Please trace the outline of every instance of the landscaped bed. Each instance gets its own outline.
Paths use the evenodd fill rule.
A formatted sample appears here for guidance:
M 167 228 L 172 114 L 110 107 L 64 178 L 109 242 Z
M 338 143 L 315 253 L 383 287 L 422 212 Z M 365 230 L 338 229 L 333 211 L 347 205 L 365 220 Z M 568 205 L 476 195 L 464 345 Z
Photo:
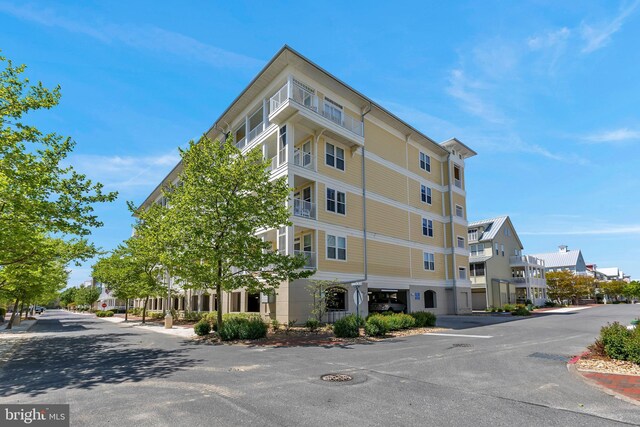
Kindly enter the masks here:
M 602 327 L 599 337 L 594 344 L 589 347 L 589 351 L 582 355 L 576 363 L 576 367 L 580 370 L 587 371 L 628 375 L 640 375 L 640 329 L 637 327 L 630 329 L 616 322 Z

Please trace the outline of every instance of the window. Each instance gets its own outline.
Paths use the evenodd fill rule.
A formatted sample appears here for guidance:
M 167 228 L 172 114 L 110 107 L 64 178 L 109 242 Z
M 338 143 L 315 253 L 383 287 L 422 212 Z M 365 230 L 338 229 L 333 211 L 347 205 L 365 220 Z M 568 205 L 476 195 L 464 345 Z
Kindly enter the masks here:
M 280 148 L 282 148 L 286 147 L 287 143 L 286 133 L 287 133 L 286 125 L 280 128 Z
M 347 292 L 344 288 L 338 287 L 332 287 L 326 290 L 326 307 L 328 311 L 343 311 L 347 309 Z
M 465 239 L 462 237 L 458 236 L 457 239 L 457 247 L 460 248 L 464 249 L 465 247 Z
M 424 185 L 421 185 L 421 201 L 428 204 L 432 204 L 432 190 L 431 188 Z
M 457 205 L 456 204 L 455 209 L 456 216 L 463 218 L 464 216 L 463 207 L 459 205 Z
M 246 131 L 246 125 L 244 121 L 243 121 L 241 125 L 236 129 L 235 134 L 235 139 L 236 145 L 240 145 L 241 146 L 243 145 L 245 141 Z
M 233 292 L 231 295 L 231 307 L 230 311 L 233 312 L 240 312 L 241 310 L 241 293 L 239 292 Z
M 484 255 L 484 244 L 480 243 L 481 244 L 471 244 L 469 248 L 470 250 L 470 255 L 473 256 L 479 256 Z
M 432 171 L 431 170 L 430 165 L 430 156 L 420 151 L 419 156 L 419 160 L 420 168 L 428 172 Z
M 430 237 L 433 237 L 433 224 L 432 220 L 431 220 L 424 218 L 422 220 L 422 231 L 423 235 Z
M 343 192 L 337 191 L 333 189 L 327 188 L 327 192 L 326 207 L 327 211 L 329 211 L 340 214 L 345 215 L 346 213 L 346 194 Z
M 335 123 L 342 125 L 342 113 L 343 107 L 339 104 L 335 102 L 330 99 L 325 97 L 324 102 L 324 116 Z
M 424 269 L 430 271 L 435 271 L 435 261 L 434 254 L 432 253 L 425 252 L 424 251 L 423 256 Z
M 501 246 L 501 253 L 504 258 L 505 253 L 504 246 L 504 245 L 503 243 Z
M 346 239 L 347 238 L 333 235 L 327 235 L 327 259 L 346 260 Z
M 511 235 L 510 230 L 510 228 L 509 227 L 505 227 L 504 230 L 504 234 L 505 236 L 509 236 Z
M 467 279 L 467 275 L 466 268 L 462 267 L 459 267 L 459 278 L 463 280 L 466 279 Z
M 455 165 L 454 166 L 454 183 L 456 187 L 461 188 L 462 188 L 461 181 L 461 170 L 459 166 Z
M 325 163 L 329 166 L 334 167 L 337 169 L 345 171 L 344 150 L 329 143 L 325 143 Z
M 424 292 L 424 298 L 425 308 L 436 308 L 436 303 L 437 299 L 436 296 L 436 292 L 435 292 L 431 290 L 428 290 Z
M 499 244 L 497 243 L 494 244 L 495 251 L 495 255 L 499 255 Z

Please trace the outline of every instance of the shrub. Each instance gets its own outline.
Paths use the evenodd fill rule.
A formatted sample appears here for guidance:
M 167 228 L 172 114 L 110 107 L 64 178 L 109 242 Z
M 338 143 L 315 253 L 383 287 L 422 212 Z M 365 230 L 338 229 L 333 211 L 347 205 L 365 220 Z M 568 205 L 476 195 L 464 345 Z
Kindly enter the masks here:
M 209 334 L 211 331 L 211 325 L 207 320 L 203 319 L 199 321 L 194 325 L 194 332 L 199 336 L 203 336 Z
M 311 332 L 313 332 L 317 331 L 320 325 L 320 323 L 317 319 L 313 318 L 309 318 L 305 323 L 305 327 Z
M 106 311 L 105 314 L 106 317 L 112 317 L 114 316 L 114 312 L 112 311 Z
M 512 304 L 504 304 L 502 308 L 504 312 L 511 312 L 516 310 L 516 305 Z
M 182 316 L 183 320 L 188 321 L 192 321 L 197 322 L 201 320 L 204 317 L 205 313 L 194 311 L 184 311 Z
M 159 311 L 154 312 L 148 313 L 148 317 L 153 320 L 160 320 L 164 318 L 164 313 Z
M 530 312 L 526 307 L 522 306 L 523 307 L 518 307 L 510 313 L 513 315 L 516 316 L 528 316 L 532 314 Z
M 113 317 L 114 315 L 113 311 L 98 311 L 95 313 L 97 317 Z
M 204 314 L 201 318 L 200 321 L 205 321 L 209 323 L 211 327 L 212 330 L 217 330 L 217 313 L 218 312 L 214 311 L 213 312 L 209 312 Z
M 640 331 L 637 327 L 632 331 L 631 331 L 628 338 L 625 343 L 624 350 L 626 354 L 626 360 L 633 362 L 640 365 Z
M 609 324 L 602 328 L 600 334 L 602 343 L 604 346 L 605 351 L 608 356 L 614 359 L 622 360 L 626 360 L 627 350 L 626 345 L 631 333 L 626 327 L 616 322 Z
M 336 321 L 333 326 L 334 333 L 336 337 L 345 338 L 354 338 L 359 336 L 359 325 L 362 319 L 352 314 Z
M 268 326 L 264 323 L 260 317 L 234 316 L 224 321 L 222 326 L 218 332 L 222 340 L 227 341 L 237 339 L 256 339 L 263 338 L 267 335 Z
M 410 315 L 402 313 L 398 313 L 386 317 L 385 320 L 389 331 L 394 331 L 411 328 L 415 326 L 416 320 Z
M 556 305 L 556 303 L 550 300 L 548 300 L 546 301 L 544 306 L 547 307 L 555 307 Z
M 274 332 L 280 329 L 280 324 L 277 319 L 272 319 L 271 324 L 272 329 Z
M 6 308 L 2 307 L 0 307 L 0 322 L 3 322 L 7 312 Z
M 287 334 L 288 335 L 291 329 L 297 322 L 298 321 L 294 319 L 289 321 L 285 324 L 285 334 Z
M 368 318 L 365 324 L 365 331 L 366 335 L 371 336 L 383 336 L 387 333 L 388 329 L 386 324 L 385 317 L 377 315 L 373 315 Z
M 415 320 L 415 327 L 431 327 L 435 326 L 436 322 L 436 317 L 433 313 L 429 312 L 420 311 L 418 312 L 414 312 L 410 314 Z

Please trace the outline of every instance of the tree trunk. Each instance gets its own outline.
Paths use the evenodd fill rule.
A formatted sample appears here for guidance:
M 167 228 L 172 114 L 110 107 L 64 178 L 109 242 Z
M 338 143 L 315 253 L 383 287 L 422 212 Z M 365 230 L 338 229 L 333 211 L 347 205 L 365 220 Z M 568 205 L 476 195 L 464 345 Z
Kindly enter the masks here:
M 19 316 L 20 320 L 22 317 L 22 316 L 24 309 L 24 301 L 22 301 L 20 305 Z
M 19 300 L 17 297 L 16 300 L 14 304 L 14 306 L 11 317 L 8 324 L 6 328 L 7 330 L 12 329 L 13 324 L 18 307 Z
M 129 300 L 127 297 L 125 304 L 125 322 L 128 321 L 128 314 L 129 304 Z
M 221 288 L 222 266 L 222 261 L 218 260 L 217 272 L 216 291 L 217 296 L 216 297 L 218 302 L 217 313 L 217 321 L 216 323 L 217 331 L 220 331 L 223 323 L 222 316 L 222 299 Z
M 149 296 L 148 295 L 145 299 L 143 308 L 142 319 L 142 323 L 145 324 L 146 320 L 146 314 L 147 306 L 149 298 Z

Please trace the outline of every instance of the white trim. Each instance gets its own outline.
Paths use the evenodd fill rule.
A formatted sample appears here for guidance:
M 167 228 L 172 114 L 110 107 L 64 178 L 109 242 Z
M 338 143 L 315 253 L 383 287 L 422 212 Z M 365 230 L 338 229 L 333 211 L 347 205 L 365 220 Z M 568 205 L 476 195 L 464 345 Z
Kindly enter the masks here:
M 435 273 L 436 272 L 435 263 L 435 253 L 426 251 L 423 251 L 422 264 L 424 272 L 425 271 L 433 272 Z M 429 269 L 425 268 L 425 260 L 425 255 L 429 255 L 433 256 L 433 269 Z M 431 261 L 426 261 L 427 262 L 431 263 Z
M 332 188 L 325 185 L 325 194 L 324 201 L 325 199 L 324 207 L 326 213 L 339 215 L 343 217 L 347 217 L 347 192 L 338 190 L 336 188 Z M 327 209 L 328 196 L 327 193 L 328 190 L 331 190 L 335 192 L 335 206 L 336 210 L 332 211 Z M 344 194 L 344 213 L 338 212 L 338 193 Z
M 329 234 L 325 232 L 325 260 L 330 261 L 334 261 L 347 262 L 348 258 L 347 253 L 347 242 L 348 240 L 346 235 L 334 234 Z M 336 258 L 329 258 L 328 253 L 329 246 L 328 239 L 331 236 L 336 239 L 336 244 L 335 248 L 336 252 Z M 344 239 L 345 245 L 344 249 L 345 251 L 345 259 L 340 259 L 338 256 L 338 248 L 339 250 L 338 239 L 340 238 Z

